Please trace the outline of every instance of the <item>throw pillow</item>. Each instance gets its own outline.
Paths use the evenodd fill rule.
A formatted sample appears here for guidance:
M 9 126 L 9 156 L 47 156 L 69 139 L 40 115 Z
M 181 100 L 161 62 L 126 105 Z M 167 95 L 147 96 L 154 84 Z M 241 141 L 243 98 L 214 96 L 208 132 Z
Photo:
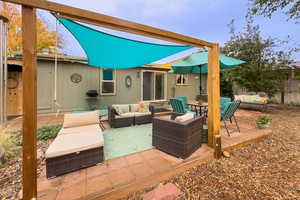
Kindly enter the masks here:
M 146 102 L 141 102 L 139 103 L 138 112 L 149 112 L 149 108 L 147 104 L 144 103 Z

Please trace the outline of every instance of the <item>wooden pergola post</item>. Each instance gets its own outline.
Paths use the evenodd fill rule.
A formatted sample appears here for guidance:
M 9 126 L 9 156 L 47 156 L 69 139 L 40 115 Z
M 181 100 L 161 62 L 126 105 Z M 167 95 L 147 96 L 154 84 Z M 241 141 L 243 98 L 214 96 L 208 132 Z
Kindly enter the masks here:
M 215 152 L 215 157 L 220 157 L 221 153 L 221 142 L 220 119 L 220 63 L 219 59 L 220 49 L 218 44 L 214 44 L 210 49 L 209 47 L 208 56 L 208 144 L 209 146 L 214 148 Z
M 29 7 L 22 5 L 22 33 L 23 55 L 23 70 L 22 74 L 23 86 L 23 199 L 26 200 L 37 199 L 37 176 L 36 172 L 37 166 L 36 138 L 37 126 L 37 64 L 36 45 L 37 41 L 36 18 L 36 8 Z

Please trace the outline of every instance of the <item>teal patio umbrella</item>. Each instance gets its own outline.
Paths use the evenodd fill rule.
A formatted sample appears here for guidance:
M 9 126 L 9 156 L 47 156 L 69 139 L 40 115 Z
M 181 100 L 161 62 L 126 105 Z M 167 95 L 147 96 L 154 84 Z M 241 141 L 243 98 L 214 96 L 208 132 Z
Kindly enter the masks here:
M 191 55 L 171 66 L 172 69 L 168 72 L 179 74 L 200 74 L 200 95 L 202 90 L 201 81 L 201 74 L 205 74 L 208 73 L 208 52 L 206 51 L 199 51 L 201 52 L 194 53 Z M 220 66 L 221 70 L 233 68 L 237 66 L 245 63 L 244 61 L 230 57 L 222 55 L 220 55 Z

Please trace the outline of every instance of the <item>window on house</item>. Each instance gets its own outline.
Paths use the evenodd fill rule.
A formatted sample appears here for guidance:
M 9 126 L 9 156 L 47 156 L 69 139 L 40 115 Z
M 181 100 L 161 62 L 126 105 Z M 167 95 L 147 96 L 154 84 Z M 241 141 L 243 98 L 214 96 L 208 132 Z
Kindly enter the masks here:
M 188 76 L 186 73 L 185 75 L 181 74 L 179 75 L 177 75 L 176 78 L 176 84 L 179 85 L 183 85 L 188 84 Z
M 101 94 L 104 95 L 115 95 L 116 84 L 115 79 L 116 81 L 115 74 L 116 71 L 112 69 L 102 69 L 101 82 Z

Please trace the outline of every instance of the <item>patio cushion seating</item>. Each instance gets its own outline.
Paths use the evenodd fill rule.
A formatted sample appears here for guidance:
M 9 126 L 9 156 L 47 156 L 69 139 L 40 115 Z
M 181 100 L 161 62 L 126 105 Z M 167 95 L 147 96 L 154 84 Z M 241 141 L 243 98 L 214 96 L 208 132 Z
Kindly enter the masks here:
M 45 154 L 46 158 L 51 158 L 60 156 L 68 154 L 82 151 L 99 147 L 101 147 L 104 145 L 104 141 L 101 129 L 100 129 L 99 125 L 95 124 L 97 125 L 92 125 L 84 127 L 87 129 L 83 132 L 65 133 L 63 133 L 59 134 L 52 143 L 47 150 Z
M 89 112 L 79 113 L 75 113 L 65 114 L 64 117 L 63 127 L 66 128 L 76 127 L 88 125 L 95 124 L 99 123 L 99 110 L 95 110 L 97 111 Z
M 257 94 L 252 95 L 248 94 L 250 95 L 246 94 L 248 95 L 235 95 L 234 97 L 235 101 L 239 101 L 244 105 L 252 105 L 252 108 L 261 108 L 263 110 L 267 110 L 267 106 L 268 102 L 269 99 L 267 97 L 263 97 Z
M 188 102 L 188 98 L 185 96 L 177 96 L 174 98 L 181 100 L 183 102 L 184 108 L 188 110 L 189 108 Z
M 158 149 L 165 152 L 180 158 L 184 159 L 188 157 L 201 146 L 202 142 L 201 141 L 203 130 L 204 116 L 196 116 L 196 117 L 183 122 L 176 122 L 175 120 L 169 119 L 153 118 L 152 139 L 152 145 Z
M 134 117 L 135 116 L 133 111 L 132 113 L 130 112 L 126 113 L 123 113 L 116 116 L 116 119 L 121 118 L 125 118 Z
M 152 118 L 154 114 L 154 110 L 152 105 L 145 103 L 143 103 L 142 109 L 141 107 L 141 103 L 139 104 L 125 104 L 113 105 L 108 107 L 108 121 L 111 127 L 116 128 L 122 127 L 126 127 L 137 124 L 141 124 L 150 123 L 152 122 Z M 122 113 L 118 115 L 115 114 L 115 108 L 118 107 L 118 109 L 123 109 L 121 110 L 125 113 Z
M 46 160 L 46 175 L 48 179 L 54 177 L 83 168 L 95 165 L 103 161 L 104 159 L 104 155 L 103 151 L 104 141 L 101 128 L 99 126 L 99 112 L 84 112 L 86 113 L 65 114 L 64 126 L 59 132 L 57 136 L 54 140 L 50 145 L 45 154 Z M 75 122 L 79 122 L 78 123 L 83 126 L 73 126 Z M 79 117 L 81 117 L 83 121 L 78 121 Z M 93 124 L 90 123 L 94 120 Z M 91 116 L 93 113 L 93 117 Z
M 177 116 L 175 119 L 175 121 L 180 122 L 184 122 L 194 118 L 194 114 L 190 113 L 187 113 L 181 116 Z
M 117 105 L 112 105 L 114 109 L 115 109 L 118 114 L 130 113 L 128 112 L 130 112 L 130 108 L 129 104 L 121 104 Z

